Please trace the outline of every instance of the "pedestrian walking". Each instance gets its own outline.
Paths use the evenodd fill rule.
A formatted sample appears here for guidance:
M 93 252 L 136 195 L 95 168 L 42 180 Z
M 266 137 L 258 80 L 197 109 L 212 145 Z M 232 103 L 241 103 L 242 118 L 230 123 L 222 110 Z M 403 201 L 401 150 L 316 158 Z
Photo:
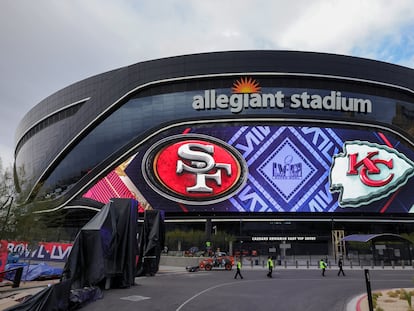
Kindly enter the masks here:
M 338 262 L 339 272 L 338 270 L 338 275 L 339 277 L 341 272 L 344 277 L 345 275 L 343 268 L 343 263 L 341 257 Z
M 327 265 L 323 259 L 321 259 L 319 263 L 319 266 L 322 271 L 322 276 L 325 277 L 325 272 Z
M 243 279 L 243 276 L 241 274 L 241 269 L 242 265 L 240 259 L 237 260 L 236 269 L 236 275 L 235 273 L 234 279 L 237 279 L 237 276 L 240 276 L 241 279 Z
M 272 256 L 269 256 L 267 261 L 268 271 L 267 277 L 272 278 L 272 274 L 274 263 L 273 265 L 273 261 L 271 257 Z

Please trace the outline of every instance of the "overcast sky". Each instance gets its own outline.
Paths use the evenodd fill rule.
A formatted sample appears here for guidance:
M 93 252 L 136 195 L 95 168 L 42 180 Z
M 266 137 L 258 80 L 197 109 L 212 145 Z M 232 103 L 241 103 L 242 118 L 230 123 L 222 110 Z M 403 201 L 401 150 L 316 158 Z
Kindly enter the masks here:
M 19 122 L 30 109 L 43 99 L 56 91 L 82 79 L 114 69 L 146 60 L 183 54 L 215 51 L 256 49 L 273 50 L 296 50 L 334 53 L 380 60 L 414 68 L 414 2 L 410 0 L 253 0 L 111 0 L 0 0 L 0 46 L 1 50 L 0 65 L 0 157 L 5 167 L 13 162 L 15 131 Z

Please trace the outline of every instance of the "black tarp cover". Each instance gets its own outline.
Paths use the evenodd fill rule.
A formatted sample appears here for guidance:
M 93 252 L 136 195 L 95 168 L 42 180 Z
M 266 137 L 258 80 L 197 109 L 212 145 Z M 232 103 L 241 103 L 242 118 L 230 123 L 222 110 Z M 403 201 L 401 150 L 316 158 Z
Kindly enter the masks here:
M 69 303 L 70 287 L 71 285 L 69 280 L 49 286 L 31 297 L 25 301 L 15 306 L 6 309 L 3 311 L 66 311 L 70 309 Z
M 120 288 L 132 286 L 134 284 L 137 242 L 136 238 L 137 210 L 137 201 L 130 199 L 111 199 L 111 201 L 107 204 L 81 229 L 76 238 L 74 244 L 63 271 L 63 280 L 70 279 L 72 283 L 72 289 L 76 289 L 95 286 L 104 287 L 110 284 L 110 288 Z
M 164 248 L 165 238 L 164 217 L 162 211 L 156 210 L 147 210 L 144 214 L 144 221 L 139 238 L 139 258 L 137 268 L 137 276 L 148 274 L 154 275 L 158 270 L 160 260 L 161 250 Z

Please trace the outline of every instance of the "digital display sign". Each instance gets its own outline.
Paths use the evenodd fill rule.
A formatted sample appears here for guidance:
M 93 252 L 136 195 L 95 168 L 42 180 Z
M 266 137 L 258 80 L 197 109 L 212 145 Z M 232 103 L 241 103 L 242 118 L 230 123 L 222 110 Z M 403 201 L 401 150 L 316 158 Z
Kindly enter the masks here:
M 300 213 L 384 213 L 403 214 L 410 213 L 414 203 L 414 199 L 411 193 L 414 186 L 414 150 L 396 135 L 390 132 L 347 127 L 284 126 L 267 124 L 235 126 L 230 124 L 205 124 L 187 128 L 183 128 L 165 133 L 150 145 L 143 146 L 136 155 L 129 159 L 122 170 L 130 190 L 141 203 L 167 212 L 180 212 L 217 213 L 221 212 Z M 218 196 L 225 190 L 227 179 L 234 183 L 234 174 L 248 177 L 229 195 Z M 241 158 L 225 156 L 227 150 L 235 150 Z M 98 190 L 93 187 L 88 191 L 89 195 Z M 185 200 L 187 190 L 189 197 L 197 200 Z M 178 139 L 168 139 L 173 136 Z

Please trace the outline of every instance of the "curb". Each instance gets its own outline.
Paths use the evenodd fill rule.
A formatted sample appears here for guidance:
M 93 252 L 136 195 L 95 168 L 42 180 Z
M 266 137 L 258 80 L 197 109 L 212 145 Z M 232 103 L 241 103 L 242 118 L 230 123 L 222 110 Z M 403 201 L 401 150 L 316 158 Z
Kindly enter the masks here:
M 362 300 L 366 298 L 368 296 L 365 294 L 363 295 L 361 295 L 358 300 L 356 306 L 356 311 L 361 311 L 361 304 Z
M 361 311 L 361 303 L 364 298 L 366 298 L 367 295 L 366 294 L 362 294 L 354 297 L 348 302 L 346 309 L 346 311 Z

